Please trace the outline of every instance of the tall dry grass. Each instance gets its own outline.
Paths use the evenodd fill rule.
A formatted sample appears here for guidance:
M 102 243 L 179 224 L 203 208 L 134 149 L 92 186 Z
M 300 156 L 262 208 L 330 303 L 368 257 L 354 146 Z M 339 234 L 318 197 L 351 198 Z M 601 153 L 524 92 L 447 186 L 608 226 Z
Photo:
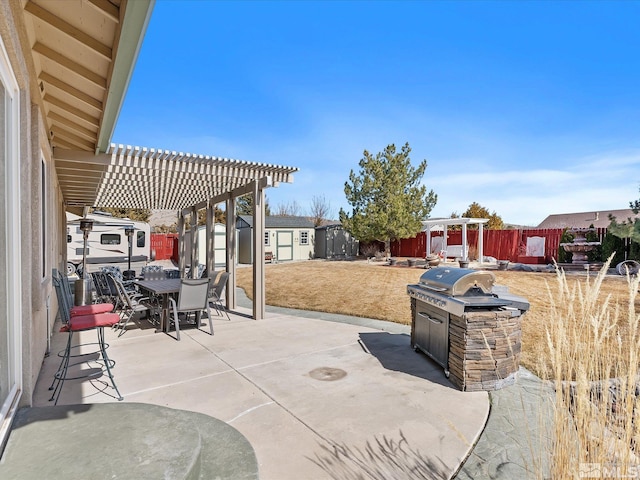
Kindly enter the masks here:
M 626 302 L 619 302 L 610 294 L 603 294 L 602 289 L 608 262 L 596 277 L 584 282 L 570 281 L 564 272 L 557 272 L 555 288 L 551 283 L 548 289 L 550 319 L 545 328 L 546 346 L 549 353 L 548 359 L 541 359 L 537 369 L 540 377 L 552 380 L 555 388 L 554 418 L 550 438 L 554 439 L 550 446 L 552 479 L 577 478 L 589 469 L 606 477 L 635 474 L 640 466 L 640 459 L 635 455 L 640 433 L 635 417 L 638 405 L 637 387 L 640 364 L 640 318 L 635 308 L 640 278 L 627 278 L 628 298 Z

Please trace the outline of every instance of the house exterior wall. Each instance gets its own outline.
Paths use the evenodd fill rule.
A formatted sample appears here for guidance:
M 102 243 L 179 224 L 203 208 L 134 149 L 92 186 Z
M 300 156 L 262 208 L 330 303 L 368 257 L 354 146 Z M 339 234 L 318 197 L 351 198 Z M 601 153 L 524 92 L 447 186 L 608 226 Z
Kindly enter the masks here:
M 16 279 L 5 263 L 0 273 L 5 283 L 14 284 L 19 281 L 11 300 L 20 302 L 20 318 L 9 318 L 10 322 L 20 326 L 19 355 L 21 359 L 20 372 L 22 387 L 19 406 L 28 406 L 32 404 L 32 396 L 42 361 L 45 355 L 57 310 L 57 300 L 52 292 L 51 271 L 54 267 L 61 268 L 64 263 L 64 251 L 60 233 L 65 231 L 63 204 L 52 159 L 53 155 L 47 137 L 38 98 L 32 96 L 32 92 L 38 92 L 38 82 L 25 59 L 29 57 L 29 47 L 19 2 L 1 2 L 0 3 L 0 40 L 6 52 L 19 89 L 19 159 L 5 159 L 4 170 L 8 167 L 8 162 L 15 161 L 19 163 L 19 215 L 5 217 L 6 234 L 3 240 L 7 256 L 19 255 L 20 278 Z M 3 183 L 3 198 L 7 193 Z

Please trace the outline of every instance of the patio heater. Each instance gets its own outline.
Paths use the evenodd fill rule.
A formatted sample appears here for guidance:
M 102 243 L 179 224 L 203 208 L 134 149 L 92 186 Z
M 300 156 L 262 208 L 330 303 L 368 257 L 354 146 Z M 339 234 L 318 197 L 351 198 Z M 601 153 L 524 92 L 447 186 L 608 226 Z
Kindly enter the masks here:
M 128 239 L 128 268 L 126 272 L 123 272 L 123 280 L 130 280 L 135 278 L 135 272 L 131 270 L 132 245 L 134 231 L 136 231 L 132 225 L 125 226 L 125 233 Z
M 83 253 L 82 274 L 82 278 L 78 278 L 75 284 L 75 305 L 86 305 L 91 303 L 91 284 L 90 278 L 87 274 L 87 246 L 89 234 L 92 230 L 93 226 L 93 220 L 87 219 L 82 219 L 80 222 L 80 229 L 83 233 Z

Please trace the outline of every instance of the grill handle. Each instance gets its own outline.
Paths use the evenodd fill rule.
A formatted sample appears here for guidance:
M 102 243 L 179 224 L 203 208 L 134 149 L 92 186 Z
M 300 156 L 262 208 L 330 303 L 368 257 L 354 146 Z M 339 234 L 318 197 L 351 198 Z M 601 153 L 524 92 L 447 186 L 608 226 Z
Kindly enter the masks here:
M 424 283 L 421 283 L 420 286 L 431 290 L 433 291 L 440 292 L 447 291 L 448 289 L 449 288 L 441 287 L 436 287 L 436 286 Z
M 442 324 L 443 322 L 443 320 L 433 318 L 426 313 L 424 312 L 418 312 L 418 315 L 425 318 L 433 323 Z

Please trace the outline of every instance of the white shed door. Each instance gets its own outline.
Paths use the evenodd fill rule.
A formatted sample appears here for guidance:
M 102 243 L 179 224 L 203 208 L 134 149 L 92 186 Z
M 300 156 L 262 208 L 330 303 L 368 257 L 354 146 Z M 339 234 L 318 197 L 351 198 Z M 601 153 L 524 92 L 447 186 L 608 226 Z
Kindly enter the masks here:
M 293 260 L 293 231 L 278 231 L 276 235 L 277 255 L 277 261 L 286 261 Z

